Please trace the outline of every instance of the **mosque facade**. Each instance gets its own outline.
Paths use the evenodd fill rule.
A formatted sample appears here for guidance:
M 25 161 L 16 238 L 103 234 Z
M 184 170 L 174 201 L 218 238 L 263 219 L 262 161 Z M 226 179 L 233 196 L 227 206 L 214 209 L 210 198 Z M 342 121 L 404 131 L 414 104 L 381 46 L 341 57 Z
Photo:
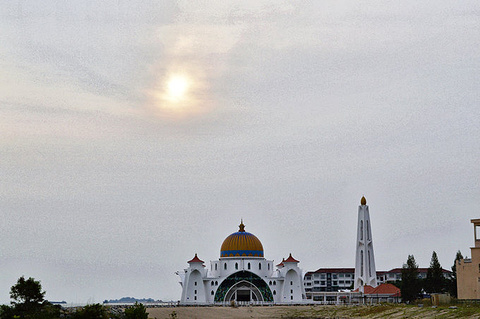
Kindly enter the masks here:
M 207 304 L 239 302 L 262 303 L 298 303 L 306 300 L 302 272 L 298 265 L 299 261 L 293 258 L 291 254 L 279 264 L 274 265 L 274 261 L 265 259 L 263 245 L 255 235 L 245 231 L 245 226 L 242 221 L 238 231 L 228 236 L 221 245 L 220 258 L 210 262 L 210 267 L 206 267 L 204 262 L 196 254 L 188 263 L 188 268 L 177 272 L 182 287 L 181 304 Z

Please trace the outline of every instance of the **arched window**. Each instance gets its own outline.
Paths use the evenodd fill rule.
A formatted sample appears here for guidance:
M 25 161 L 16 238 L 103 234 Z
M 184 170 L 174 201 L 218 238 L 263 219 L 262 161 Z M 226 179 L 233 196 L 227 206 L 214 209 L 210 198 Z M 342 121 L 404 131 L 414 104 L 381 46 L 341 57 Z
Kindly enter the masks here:
M 261 263 L 259 263 L 259 270 L 261 270 Z
M 215 264 L 215 270 L 217 270 L 217 264 Z
M 273 295 L 276 295 L 276 290 L 274 290 L 273 293 Z
M 272 281 L 269 281 L 269 285 L 272 285 Z
M 238 263 L 235 263 L 235 269 L 238 270 Z
M 366 224 L 367 239 L 368 240 L 370 240 L 369 226 L 369 222 L 367 219 Z
M 214 286 L 214 281 L 212 281 L 211 284 L 211 286 Z
M 368 262 L 367 266 L 369 270 L 369 276 L 372 277 L 371 270 L 372 267 L 371 266 L 370 251 L 367 252 L 368 256 Z
M 218 281 L 215 281 L 215 285 L 218 286 Z
M 194 296 L 194 300 L 197 300 L 197 296 Z
M 293 289 L 292 290 L 291 288 L 290 293 L 293 294 Z
M 293 300 L 293 296 L 290 296 L 290 299 Z
M 252 269 L 251 268 L 251 264 L 249 262 L 247 266 L 248 270 Z
M 197 294 L 197 290 L 194 290 L 194 294 Z
M 214 291 L 212 289 L 211 293 L 212 297 L 214 295 Z
M 270 270 L 270 266 L 269 262 L 267 266 L 268 270 Z
M 363 276 L 364 261 L 364 257 L 363 250 L 361 250 L 361 276 Z
M 275 286 L 276 285 L 276 281 L 273 281 L 273 285 Z
M 224 263 L 224 270 L 227 270 L 227 263 Z
M 360 223 L 360 240 L 363 240 L 363 219 Z
M 194 285 L 197 286 L 197 282 L 195 280 Z
M 293 285 L 293 281 L 290 281 L 290 285 Z

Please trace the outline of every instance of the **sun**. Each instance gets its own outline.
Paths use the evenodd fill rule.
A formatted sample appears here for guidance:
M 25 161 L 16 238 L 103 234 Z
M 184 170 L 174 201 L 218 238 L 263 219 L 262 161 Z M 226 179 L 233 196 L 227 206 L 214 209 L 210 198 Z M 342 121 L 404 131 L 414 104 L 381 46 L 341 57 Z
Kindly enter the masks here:
M 167 96 L 169 100 L 173 102 L 177 102 L 185 98 L 186 95 L 190 85 L 188 80 L 187 77 L 180 75 L 174 75 L 168 79 L 167 86 Z

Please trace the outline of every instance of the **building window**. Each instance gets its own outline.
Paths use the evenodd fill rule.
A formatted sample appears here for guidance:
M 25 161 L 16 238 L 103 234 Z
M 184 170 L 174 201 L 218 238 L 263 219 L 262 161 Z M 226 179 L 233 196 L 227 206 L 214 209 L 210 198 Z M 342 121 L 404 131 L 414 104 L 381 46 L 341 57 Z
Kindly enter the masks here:
M 291 288 L 290 293 L 293 294 L 293 289 L 292 290 Z
M 248 270 L 252 269 L 251 268 L 251 264 L 249 262 L 247 265 Z
M 290 296 L 290 299 L 293 300 L 293 296 Z
M 364 273 L 363 275 L 364 261 L 363 254 L 363 250 L 361 250 L 361 275 L 363 278 Z
M 227 270 L 227 265 L 228 264 L 224 263 L 224 270 Z
M 371 266 L 370 251 L 369 249 L 368 254 L 368 262 L 367 266 L 369 270 L 369 276 L 372 277 L 371 270 L 372 267 Z
M 320 285 L 324 285 L 322 286 L 326 285 L 326 282 L 325 281 L 321 281 Z
M 361 221 L 360 224 L 360 240 L 363 240 L 363 221 Z
M 194 294 L 197 294 L 197 290 L 194 290 Z
M 217 264 L 215 264 L 215 270 L 217 270 Z
M 276 281 L 273 281 L 273 285 L 275 286 L 276 285 Z
M 197 282 L 195 280 L 194 285 L 197 286 Z
M 290 281 L 290 285 L 293 285 L 293 281 Z
M 369 222 L 367 219 L 366 224 L 367 239 L 368 240 L 370 240 L 369 226 Z
M 274 290 L 273 293 L 273 295 L 276 295 L 276 290 Z
M 337 279 L 337 274 L 333 274 L 332 277 L 333 279 Z
M 197 300 L 197 296 L 196 297 L 195 295 L 194 300 Z
M 215 281 L 215 285 L 218 286 L 218 281 Z
M 238 270 L 238 263 L 235 263 L 235 269 Z
M 270 270 L 270 266 L 269 262 L 267 266 L 268 270 Z
M 214 286 L 214 281 L 212 281 L 211 284 L 211 286 Z
M 269 285 L 272 285 L 272 281 L 269 281 Z
M 214 295 L 214 291 L 212 289 L 211 293 L 212 297 Z
M 261 263 L 259 263 L 259 270 L 261 270 Z

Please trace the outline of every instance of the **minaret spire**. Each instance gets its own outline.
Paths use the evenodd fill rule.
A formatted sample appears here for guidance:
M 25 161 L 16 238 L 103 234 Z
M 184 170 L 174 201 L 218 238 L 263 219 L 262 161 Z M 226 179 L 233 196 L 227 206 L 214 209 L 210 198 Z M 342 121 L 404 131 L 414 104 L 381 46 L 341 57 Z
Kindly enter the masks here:
M 360 288 L 362 292 L 365 285 L 369 285 L 373 287 L 377 287 L 375 262 L 370 219 L 368 205 L 367 207 L 364 195 L 361 199 L 360 205 L 358 209 L 358 217 L 357 232 L 356 251 L 355 273 L 354 282 L 354 289 Z

